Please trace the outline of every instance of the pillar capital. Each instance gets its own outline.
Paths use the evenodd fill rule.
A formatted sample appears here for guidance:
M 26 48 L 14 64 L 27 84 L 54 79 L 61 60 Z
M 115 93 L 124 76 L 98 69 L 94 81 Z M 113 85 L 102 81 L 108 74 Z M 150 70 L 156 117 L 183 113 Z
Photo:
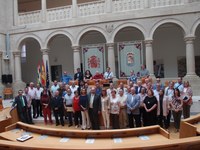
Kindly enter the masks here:
M 20 57 L 21 55 L 21 51 L 13 51 L 14 58 L 15 57 Z
M 144 42 L 147 47 L 152 46 L 153 40 L 151 39 L 146 39 L 148 40 L 144 40 Z
M 73 47 L 72 45 L 72 50 L 75 52 L 80 52 L 81 47 L 78 45 L 74 45 Z
M 48 48 L 45 48 L 41 49 L 42 54 L 44 55 L 48 55 L 49 51 L 49 49 Z
M 106 43 L 106 46 L 109 47 L 114 47 L 114 43 Z
M 195 36 L 186 36 L 185 38 L 184 36 L 184 41 L 189 44 L 192 44 L 194 42 L 195 38 Z

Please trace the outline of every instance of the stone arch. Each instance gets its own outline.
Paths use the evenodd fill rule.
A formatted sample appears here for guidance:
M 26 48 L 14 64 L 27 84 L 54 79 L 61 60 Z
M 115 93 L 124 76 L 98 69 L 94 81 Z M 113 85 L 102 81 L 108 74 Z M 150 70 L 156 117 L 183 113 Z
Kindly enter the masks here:
M 63 35 L 67 37 L 67 39 L 68 37 L 72 44 L 74 42 L 74 38 L 73 37 L 69 32 L 64 31 L 60 30 L 62 31 L 55 31 L 49 34 L 46 39 L 45 41 L 45 45 L 44 45 L 46 48 L 50 45 L 48 45 L 50 40 L 55 36 L 58 35 Z
M 114 42 L 115 37 L 120 30 L 127 27 L 132 27 L 138 29 L 143 35 L 145 39 L 146 35 L 146 31 L 142 25 L 135 23 L 130 22 L 128 23 L 124 23 L 120 25 L 117 27 L 116 28 L 113 33 L 112 32 L 111 38 L 109 42 L 112 42 L 110 43 Z
M 29 38 L 33 38 L 35 40 L 39 43 L 40 47 L 42 47 L 42 41 L 40 37 L 34 34 L 28 34 L 26 35 L 25 35 L 20 38 L 19 39 L 16 44 L 17 45 L 17 49 L 20 50 L 21 48 L 20 47 L 22 43 L 22 41 Z
M 154 34 L 157 28 L 164 24 L 169 23 L 175 24 L 182 28 L 182 29 L 184 33 L 184 37 L 187 33 L 187 28 L 185 24 L 181 21 L 177 19 L 170 18 L 168 19 L 161 20 L 157 22 L 156 22 L 150 31 L 149 35 L 149 39 L 153 39 Z
M 195 36 L 196 31 L 198 27 L 200 24 L 200 19 L 199 19 L 197 20 L 196 20 L 191 29 L 191 36 Z
M 106 31 L 99 27 L 92 26 L 94 27 L 88 27 L 79 32 L 75 43 L 77 45 L 79 45 L 81 37 L 86 33 L 90 31 L 96 31 L 101 33 L 104 37 L 107 43 L 108 39 L 106 35 Z

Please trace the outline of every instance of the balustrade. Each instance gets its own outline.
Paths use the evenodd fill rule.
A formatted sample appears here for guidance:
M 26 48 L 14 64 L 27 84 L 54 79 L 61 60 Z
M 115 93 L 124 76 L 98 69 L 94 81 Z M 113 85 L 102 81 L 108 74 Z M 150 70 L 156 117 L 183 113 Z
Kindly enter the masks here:
M 89 16 L 94 15 L 102 14 L 106 12 L 105 8 L 106 10 L 105 4 L 105 0 L 102 0 L 98 1 L 86 3 L 83 3 L 78 5 L 78 13 L 79 17 Z
M 148 8 L 154 8 L 167 7 L 181 5 L 185 5 L 189 3 L 200 2 L 200 0 L 112 0 L 109 4 L 113 5 L 110 7 L 113 9 L 111 9 L 113 13 L 118 12 L 128 11 L 145 9 Z M 107 12 L 106 9 L 106 0 L 97 0 L 99 1 L 90 2 L 79 4 L 74 8 L 77 8 L 76 13 L 77 11 L 77 18 L 82 17 L 97 15 L 105 14 Z M 46 15 L 43 15 L 47 17 L 45 20 L 48 22 L 63 20 L 71 19 L 72 17 L 72 5 L 68 6 L 66 6 L 48 9 L 45 11 Z M 20 25 L 28 24 L 41 23 L 42 21 L 42 13 L 40 9 L 36 11 L 21 13 L 19 13 L 17 17 L 19 26 Z
M 67 7 L 62 7 L 52 8 L 47 10 L 47 21 L 51 22 L 52 21 L 66 20 L 72 18 L 72 7 L 70 6 L 65 6 Z
M 39 23 L 41 22 L 41 11 L 39 10 L 37 11 L 35 11 L 23 13 L 19 13 L 18 20 L 20 25 L 26 24 L 30 24 Z

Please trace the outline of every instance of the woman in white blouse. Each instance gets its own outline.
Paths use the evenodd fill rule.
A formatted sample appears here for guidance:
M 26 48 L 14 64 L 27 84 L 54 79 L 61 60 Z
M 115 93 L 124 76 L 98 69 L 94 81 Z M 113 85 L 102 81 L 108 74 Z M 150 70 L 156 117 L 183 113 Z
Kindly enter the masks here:
M 110 100 L 108 96 L 107 95 L 106 89 L 104 89 L 102 90 L 101 99 L 101 108 L 102 106 L 101 110 L 102 112 L 101 111 L 102 115 L 105 129 L 109 129 L 110 127 Z
M 116 91 L 112 90 L 114 91 L 111 91 L 110 104 L 110 112 L 111 118 L 113 129 L 119 129 L 119 119 L 120 105 L 120 101 L 118 97 L 116 95 Z

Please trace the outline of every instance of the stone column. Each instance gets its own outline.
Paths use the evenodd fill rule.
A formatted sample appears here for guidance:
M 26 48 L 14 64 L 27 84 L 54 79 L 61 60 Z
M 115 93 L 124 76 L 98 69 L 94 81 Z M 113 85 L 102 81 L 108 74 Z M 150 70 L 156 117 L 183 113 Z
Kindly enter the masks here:
M 42 22 L 45 23 L 46 21 L 46 16 L 47 10 L 46 12 L 47 7 L 46 0 L 41 0 L 41 5 L 42 11 L 41 9 L 42 15 Z
M 49 81 L 51 85 L 51 81 L 52 77 L 51 79 L 51 73 L 49 59 L 49 49 L 47 48 L 43 48 L 45 49 L 41 49 L 43 62 L 44 62 L 45 70 L 46 72 L 46 61 L 48 65 L 49 77 Z
M 114 47 L 114 43 L 107 43 L 106 46 L 107 44 L 108 52 L 108 67 L 110 67 L 112 72 L 113 72 L 114 76 L 116 75 L 115 64 L 115 60 Z
M 194 47 L 194 43 L 195 37 L 193 36 L 189 36 L 184 38 L 186 45 L 186 68 L 187 72 L 185 77 L 182 79 L 189 81 L 192 88 L 193 94 L 194 96 L 199 95 L 199 91 L 200 79 L 196 74 L 195 69 L 195 58 Z
M 72 17 L 75 18 L 77 17 L 77 0 L 72 0 Z
M 13 51 L 14 59 L 14 74 L 15 78 L 13 86 L 14 90 L 14 95 L 16 96 L 18 92 L 18 90 L 22 89 L 20 90 L 23 90 L 24 89 L 26 85 L 22 80 L 21 65 L 21 52 L 19 51 Z
M 72 46 L 72 49 L 74 53 L 73 52 L 74 58 L 74 73 L 76 73 L 76 69 L 79 68 L 80 68 L 80 63 L 81 63 L 80 59 L 81 61 L 80 52 L 80 46 Z
M 195 69 L 195 61 L 194 46 L 194 42 L 193 44 L 195 37 L 185 37 L 186 49 L 186 66 L 187 72 L 186 76 L 196 76 Z
M 14 70 L 15 74 L 15 82 L 21 82 L 22 81 L 21 66 L 21 61 L 20 56 L 21 58 L 21 52 L 19 51 L 15 51 L 13 52 L 14 58 L 14 68 L 15 72 Z
M 14 15 L 13 13 L 14 19 L 14 25 L 16 25 L 17 27 L 18 23 L 18 0 L 13 0 L 13 6 L 14 12 L 13 10 Z
M 107 13 L 111 13 L 112 11 L 112 0 L 107 0 L 105 1 L 106 5 L 106 11 Z
M 155 78 L 154 72 L 153 61 L 153 51 L 152 44 L 153 40 L 145 40 L 144 43 L 145 41 L 146 53 L 146 67 L 148 71 L 149 69 L 150 76 L 151 78 Z
M 4 52 L 0 51 L 0 94 L 3 98 L 3 91 L 4 87 L 2 83 L 2 57 L 3 53 Z

